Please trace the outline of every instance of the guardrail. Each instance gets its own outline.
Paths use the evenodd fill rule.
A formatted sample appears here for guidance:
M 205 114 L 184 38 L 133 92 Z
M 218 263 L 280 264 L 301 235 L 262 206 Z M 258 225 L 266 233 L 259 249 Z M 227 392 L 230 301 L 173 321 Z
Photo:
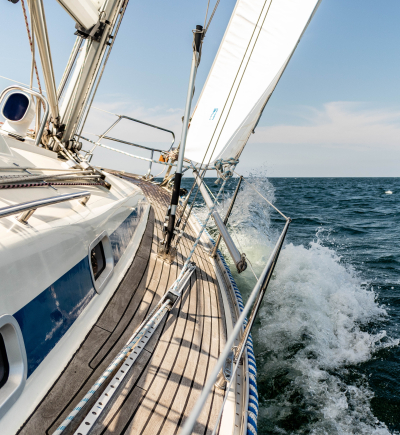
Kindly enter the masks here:
M 190 435 L 203 408 L 211 391 L 216 383 L 217 379 L 219 380 L 218 384 L 221 388 L 221 377 L 225 378 L 225 383 L 230 382 L 225 391 L 229 391 L 231 386 L 244 351 L 247 340 L 269 283 L 282 247 L 291 219 L 286 217 L 286 223 L 282 232 L 272 252 L 264 269 L 251 293 L 243 310 L 237 321 L 217 362 L 203 389 L 201 394 L 192 411 L 188 417 L 179 435 Z M 251 313 L 237 349 L 233 347 L 235 341 L 241 332 L 245 319 L 251 309 Z M 213 433 L 216 433 L 228 395 L 226 393 Z
M 151 152 L 150 157 L 152 161 L 154 155 L 154 151 L 162 153 L 171 151 L 175 142 L 175 135 L 173 131 L 133 118 L 124 115 L 120 115 L 114 114 L 119 118 L 101 135 L 100 135 L 98 140 L 92 148 L 86 155 L 86 160 L 90 162 L 92 157 L 95 149 L 100 141 L 100 140 L 105 139 L 129 145 L 148 150 Z M 132 142 L 125 141 L 108 136 L 105 136 L 123 119 L 131 121 L 163 131 L 172 134 L 172 142 L 168 150 L 162 150 L 137 144 Z M 150 175 L 152 166 L 152 162 L 150 160 L 149 168 L 147 174 Z M 78 136 L 85 140 L 88 140 L 83 137 Z
M 41 199 L 18 204 L 11 206 L 5 207 L 0 209 L 0 218 L 22 213 L 18 219 L 21 223 L 26 224 L 37 208 L 43 207 L 60 203 L 77 199 L 81 199 L 80 203 L 85 206 L 92 194 L 88 191 L 79 192 L 70 194 L 65 194 L 48 198 Z

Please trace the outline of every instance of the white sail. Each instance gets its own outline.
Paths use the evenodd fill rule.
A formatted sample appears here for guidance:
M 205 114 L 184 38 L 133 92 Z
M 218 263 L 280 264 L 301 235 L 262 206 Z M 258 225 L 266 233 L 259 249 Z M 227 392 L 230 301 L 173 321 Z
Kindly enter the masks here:
M 99 18 L 99 10 L 104 2 L 105 1 L 99 0 L 57 0 L 61 5 L 72 17 L 78 24 L 87 29 L 91 28 L 98 22 Z
M 195 162 L 212 162 L 220 158 L 238 157 L 243 149 L 261 114 L 264 107 L 277 84 L 303 33 L 321 0 L 238 0 L 226 31 L 194 112 L 188 134 L 185 157 Z

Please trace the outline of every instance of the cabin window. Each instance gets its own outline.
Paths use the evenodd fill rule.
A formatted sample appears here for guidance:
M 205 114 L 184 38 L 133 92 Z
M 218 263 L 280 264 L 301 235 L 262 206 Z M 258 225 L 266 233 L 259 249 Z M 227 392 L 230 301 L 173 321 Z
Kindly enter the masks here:
M 0 421 L 6 412 L 10 409 L 22 392 L 26 383 L 27 373 L 27 360 L 25 347 L 21 329 L 15 317 L 8 314 L 0 315 Z M 1 433 L 5 432 L 0 429 Z
M 29 107 L 29 100 L 27 96 L 21 93 L 14 93 L 9 96 L 3 108 L 3 115 L 7 120 L 12 121 L 20 121 L 25 115 Z
M 100 241 L 91 251 L 91 262 L 94 278 L 96 280 L 97 280 L 106 267 L 106 262 L 103 245 Z
M 9 375 L 9 364 L 5 345 L 3 337 L 1 333 L 0 334 L 0 388 L 4 386 L 8 379 Z
M 112 247 L 107 233 L 104 231 L 90 243 L 88 250 L 88 254 L 90 270 L 94 287 L 97 293 L 101 293 L 113 274 L 114 264 Z

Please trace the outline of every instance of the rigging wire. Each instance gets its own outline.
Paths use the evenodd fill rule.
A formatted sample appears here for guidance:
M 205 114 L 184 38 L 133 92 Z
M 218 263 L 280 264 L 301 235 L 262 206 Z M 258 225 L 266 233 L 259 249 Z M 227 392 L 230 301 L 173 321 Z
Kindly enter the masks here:
M 204 184 L 209 192 L 210 194 L 213 198 L 215 201 L 215 196 L 207 184 L 204 182 Z M 224 199 L 224 191 L 223 193 L 223 201 Z
M 18 80 L 13 79 L 0 75 L 0 78 L 15 83 L 28 87 L 32 88 L 30 89 L 38 90 L 42 95 L 47 93 L 44 91 L 42 92 L 41 88 L 37 88 L 33 86 L 31 86 L 25 83 L 17 81 Z M 92 109 L 93 109 L 107 113 L 116 116 L 120 116 L 112 112 L 93 106 L 92 105 Z M 90 134 L 95 136 L 99 136 L 97 134 L 91 133 L 87 133 L 85 134 Z
M 204 23 L 203 28 L 204 30 L 206 27 L 208 13 L 210 2 L 210 0 L 208 0 L 206 12 Z
M 129 2 L 129 0 L 126 0 L 123 5 L 119 13 L 118 21 L 116 27 L 112 36 L 112 40 L 110 45 L 105 59 L 103 63 L 102 68 L 99 75 L 95 80 L 97 80 L 96 86 L 92 94 L 90 102 L 86 109 L 86 113 L 82 123 L 82 118 L 78 122 L 77 131 L 80 126 L 80 132 L 78 136 L 81 135 L 84 127 L 94 99 L 98 89 L 101 80 L 107 63 L 110 55 L 118 33 L 120 27 Z
M 287 220 L 290 219 L 286 216 L 277 208 L 267 199 L 257 190 L 256 190 L 252 184 L 248 182 L 244 177 L 243 180 L 244 181 L 262 198 L 273 208 L 283 217 Z M 237 175 L 241 176 L 235 171 L 234 171 L 236 175 Z
M 204 28 L 203 34 L 203 38 L 205 37 L 206 33 L 207 32 L 213 18 L 215 14 L 217 9 L 220 2 L 220 0 L 217 0 L 213 11 L 207 24 Z M 208 3 L 206 17 L 207 18 L 209 2 Z M 205 21 L 206 23 L 206 20 Z
M 32 32 L 32 37 L 30 31 L 26 10 L 24 0 L 21 0 L 21 4 L 23 11 L 24 18 L 27 32 L 31 51 L 32 55 L 32 67 L 31 72 L 30 87 L 32 90 L 33 80 L 33 68 L 35 71 L 36 77 L 40 94 L 44 95 L 43 94 L 40 81 L 37 65 L 35 58 L 34 42 L 33 31 Z M 43 109 L 45 109 L 44 103 L 42 101 Z

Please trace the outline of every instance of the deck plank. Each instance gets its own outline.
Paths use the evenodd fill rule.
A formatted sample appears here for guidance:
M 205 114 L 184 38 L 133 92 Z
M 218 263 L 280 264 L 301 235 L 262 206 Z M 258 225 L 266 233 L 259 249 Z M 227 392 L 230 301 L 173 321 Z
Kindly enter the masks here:
M 219 288 L 212 265 L 203 247 L 200 243 L 192 255 L 197 267 L 182 298 L 155 331 L 104 412 L 91 430 L 91 435 L 166 434 L 176 434 L 198 398 L 226 340 L 225 318 L 220 302 Z M 179 246 L 177 258 L 171 265 L 157 257 L 158 248 L 163 236 L 163 224 L 170 197 L 169 193 L 158 187 L 134 177 L 129 179 L 142 189 L 152 205 L 147 226 L 134 260 L 119 287 L 76 356 L 80 362 L 72 360 L 66 369 L 73 380 L 71 385 L 67 385 L 70 380 L 62 375 L 38 409 L 31 417 L 22 434 L 51 434 L 89 388 L 176 279 L 197 235 L 189 224 Z M 223 399 L 222 391 L 214 390 L 210 395 L 193 433 L 210 434 Z M 63 395 L 63 388 L 69 388 L 69 395 Z M 72 370 L 78 371 L 79 375 L 72 374 Z M 48 403 L 51 396 L 54 404 Z

